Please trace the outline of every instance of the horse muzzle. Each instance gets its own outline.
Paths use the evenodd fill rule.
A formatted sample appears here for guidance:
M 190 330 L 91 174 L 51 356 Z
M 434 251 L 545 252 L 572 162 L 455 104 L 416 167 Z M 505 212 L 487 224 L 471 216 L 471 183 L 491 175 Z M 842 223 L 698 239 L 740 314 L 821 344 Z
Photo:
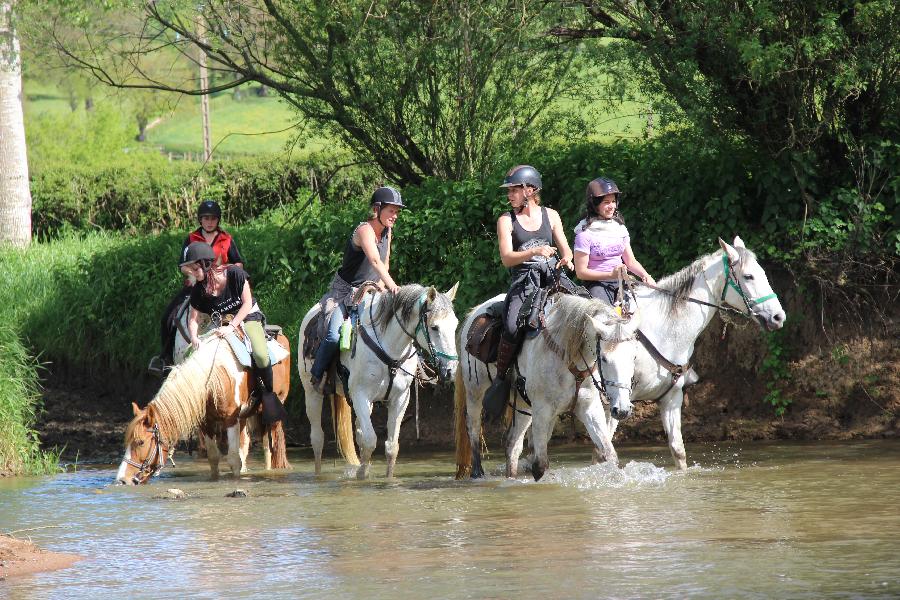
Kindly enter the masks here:
M 627 419 L 633 414 L 633 408 L 630 404 L 627 408 L 620 408 L 617 406 L 611 406 L 610 413 L 613 418 L 619 421 Z

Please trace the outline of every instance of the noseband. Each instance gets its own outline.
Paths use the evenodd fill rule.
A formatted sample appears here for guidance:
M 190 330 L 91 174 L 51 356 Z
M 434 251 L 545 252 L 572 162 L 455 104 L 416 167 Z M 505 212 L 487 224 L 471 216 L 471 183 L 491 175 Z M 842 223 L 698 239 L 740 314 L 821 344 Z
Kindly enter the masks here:
M 154 424 L 152 429 L 151 450 L 146 459 L 140 463 L 134 461 L 129 458 L 123 459 L 127 464 L 138 469 L 137 473 L 133 476 L 132 481 L 133 485 L 138 485 L 147 480 L 159 474 L 165 465 L 166 456 L 169 454 L 170 447 L 162 442 L 158 424 Z M 159 457 L 158 463 L 154 466 L 154 461 Z M 147 476 L 143 477 L 146 472 Z

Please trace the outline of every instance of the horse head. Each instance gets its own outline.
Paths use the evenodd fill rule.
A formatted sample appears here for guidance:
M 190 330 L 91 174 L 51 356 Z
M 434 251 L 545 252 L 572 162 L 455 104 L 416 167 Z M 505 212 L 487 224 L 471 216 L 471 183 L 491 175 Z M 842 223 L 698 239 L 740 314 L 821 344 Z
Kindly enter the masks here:
M 752 317 L 764 328 L 773 331 L 783 327 L 786 315 L 777 296 L 772 289 L 764 271 L 757 261 L 756 256 L 746 248 L 739 235 L 731 246 L 719 238 L 719 243 L 724 253 L 725 286 L 722 293 L 721 301 Z
M 611 416 L 618 420 L 626 419 L 632 414 L 633 408 L 631 402 L 632 386 L 635 370 L 635 364 L 637 353 L 637 342 L 635 338 L 640 324 L 640 316 L 637 312 L 629 318 L 623 318 L 610 308 L 605 307 L 590 318 L 597 337 L 600 369 L 601 387 L 609 398 Z
M 427 290 L 420 314 L 420 323 L 416 330 L 416 341 L 427 354 L 427 359 L 436 368 L 439 379 L 445 382 L 454 378 L 458 364 L 458 356 L 456 352 L 455 333 L 458 325 L 458 321 L 453 308 L 453 301 L 459 286 L 459 281 L 446 292 L 442 293 L 432 286 Z
M 137 485 L 145 483 L 162 469 L 171 453 L 169 445 L 161 438 L 158 414 L 152 403 L 145 409 L 140 409 L 136 404 L 132 403 L 134 417 L 127 427 L 125 435 L 125 454 L 117 473 L 116 484 Z

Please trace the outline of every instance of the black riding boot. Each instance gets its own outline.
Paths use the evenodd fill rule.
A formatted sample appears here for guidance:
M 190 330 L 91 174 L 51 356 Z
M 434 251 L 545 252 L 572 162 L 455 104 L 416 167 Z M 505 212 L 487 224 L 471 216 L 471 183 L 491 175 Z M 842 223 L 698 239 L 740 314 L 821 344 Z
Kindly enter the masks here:
M 491 385 L 485 393 L 483 401 L 483 411 L 489 418 L 495 418 L 501 415 L 508 401 L 510 386 L 506 376 L 517 352 L 520 340 L 518 336 L 511 338 L 504 332 L 500 339 L 496 364 L 497 374 Z
M 270 365 L 263 368 L 253 367 L 259 382 L 262 395 L 263 409 L 263 420 L 267 425 L 287 418 L 287 413 L 274 391 L 272 367 Z
M 313 365 L 310 370 L 312 384 L 314 388 L 320 389 L 322 380 L 325 378 L 325 372 L 329 367 L 338 351 L 339 344 L 338 340 L 331 341 L 323 338 L 317 350 Z

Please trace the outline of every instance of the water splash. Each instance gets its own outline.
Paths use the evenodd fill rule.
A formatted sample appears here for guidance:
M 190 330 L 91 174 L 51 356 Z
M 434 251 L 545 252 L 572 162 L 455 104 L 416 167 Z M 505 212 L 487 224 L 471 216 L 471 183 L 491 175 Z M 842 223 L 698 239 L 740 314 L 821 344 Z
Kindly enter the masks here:
M 655 486 L 662 486 L 674 473 L 647 462 L 630 461 L 624 467 L 620 469 L 608 463 L 598 464 L 580 468 L 564 467 L 551 470 L 538 482 L 570 487 L 582 490 L 588 489 L 621 488 Z

